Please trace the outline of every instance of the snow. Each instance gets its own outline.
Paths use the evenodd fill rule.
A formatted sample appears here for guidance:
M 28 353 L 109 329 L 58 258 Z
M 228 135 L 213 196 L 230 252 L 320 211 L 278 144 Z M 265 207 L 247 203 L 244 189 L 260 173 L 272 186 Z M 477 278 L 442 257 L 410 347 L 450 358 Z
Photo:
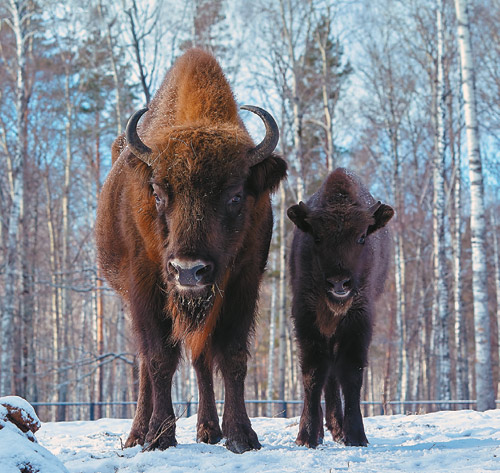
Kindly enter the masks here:
M 266 418 L 253 418 L 252 424 L 262 444 L 262 449 L 237 455 L 226 450 L 222 442 L 216 445 L 196 444 L 196 417 L 182 418 L 177 423 L 178 446 L 167 450 L 142 453 L 140 447 L 122 450 L 121 446 L 127 436 L 132 421 L 116 419 L 102 419 L 92 422 L 71 422 L 45 423 L 37 434 L 39 442 L 56 455 L 71 473 L 169 473 L 214 471 L 218 473 L 249 472 L 357 472 L 469 472 L 500 471 L 500 409 L 481 413 L 473 411 L 440 412 L 423 415 L 376 416 L 364 419 L 367 436 L 370 442 L 368 447 L 347 447 L 333 442 L 328 431 L 325 432 L 325 442 L 315 450 L 296 446 L 294 442 L 298 431 L 298 419 Z
M 22 398 L 13 396 L 0 397 L 0 473 L 17 473 L 21 471 L 43 473 L 68 473 L 61 462 L 49 451 L 38 443 L 33 434 L 37 431 L 41 424 L 32 406 Z
M 24 399 L 20 397 L 16 396 L 5 396 L 0 398 L 0 406 L 6 409 L 7 406 L 13 409 L 19 410 L 24 421 L 28 423 L 32 423 L 36 426 L 35 431 L 40 427 L 40 422 L 37 416 L 33 407 Z

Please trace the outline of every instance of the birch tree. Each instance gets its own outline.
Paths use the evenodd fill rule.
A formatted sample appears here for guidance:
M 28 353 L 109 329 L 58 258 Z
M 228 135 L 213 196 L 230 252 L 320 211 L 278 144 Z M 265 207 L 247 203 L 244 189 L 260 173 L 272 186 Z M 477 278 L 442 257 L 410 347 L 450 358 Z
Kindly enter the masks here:
M 444 77 L 445 58 L 444 43 L 443 0 L 438 0 L 436 12 L 437 32 L 438 39 L 437 44 L 437 82 L 435 90 L 437 95 L 436 104 L 436 134 L 433 173 L 434 190 L 433 199 L 433 224 L 435 300 L 436 307 L 433 312 L 436 318 L 434 326 L 436 341 L 435 346 L 437 353 L 437 396 L 439 400 L 451 400 L 450 374 L 451 370 L 449 348 L 448 293 L 446 253 L 445 214 L 445 179 L 446 121 L 446 112 L 447 106 L 446 102 L 447 92 Z M 449 404 L 441 404 L 441 408 L 449 408 Z
M 495 408 L 495 404 L 491 358 L 490 333 L 490 322 L 488 310 L 488 304 L 485 229 L 486 224 L 485 219 L 484 188 L 480 150 L 475 87 L 473 52 L 471 42 L 467 0 L 455 0 L 455 7 L 458 25 L 458 41 L 461 61 L 462 83 L 462 88 L 464 100 L 464 115 L 466 128 L 467 150 L 469 165 L 471 211 L 471 234 L 473 285 L 473 297 L 475 336 L 475 360 L 477 409 L 481 411 Z
M 26 93 L 27 46 L 30 35 L 29 26 L 32 14 L 30 1 L 22 0 L 10 0 L 8 8 L 11 16 L 7 21 L 15 36 L 16 50 L 16 85 L 15 90 L 16 96 L 15 105 L 16 117 L 15 130 L 16 136 L 12 164 L 12 196 L 12 200 L 8 218 L 7 237 L 7 246 L 5 266 L 5 296 L 1 324 L 2 335 L 0 389 L 0 395 L 12 394 L 12 383 L 13 353 L 14 343 L 13 336 L 14 320 L 16 316 L 16 301 L 17 287 L 19 283 L 20 264 L 19 257 L 22 253 L 20 239 L 20 234 L 22 222 L 22 205 L 24 197 L 24 186 L 23 177 L 26 155 L 27 126 L 26 119 L 28 104 Z

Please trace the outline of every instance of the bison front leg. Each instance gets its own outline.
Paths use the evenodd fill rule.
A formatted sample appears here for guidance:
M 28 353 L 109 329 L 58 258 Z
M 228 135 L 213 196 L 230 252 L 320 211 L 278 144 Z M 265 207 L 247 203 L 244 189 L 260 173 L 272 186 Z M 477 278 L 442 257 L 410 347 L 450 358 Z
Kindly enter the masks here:
M 320 351 L 316 350 L 312 347 L 302 348 L 302 368 L 304 392 L 304 402 L 303 411 L 300 418 L 299 431 L 296 441 L 297 445 L 305 446 L 314 448 L 323 441 L 324 434 L 323 425 L 323 415 L 321 407 L 321 396 L 327 370 L 327 361 L 325 355 Z
M 130 433 L 124 447 L 132 447 L 138 445 L 144 445 L 145 440 L 149 427 L 149 421 L 151 417 L 152 410 L 151 387 L 148 368 L 146 363 L 142 357 L 140 358 L 139 373 L 139 392 L 136 411 L 132 427 Z
M 148 361 L 148 366 L 152 389 L 153 408 L 149 424 L 148 432 L 145 439 L 148 449 L 158 449 L 163 450 L 171 446 L 176 446 L 177 442 L 175 436 L 175 427 L 176 421 L 171 398 L 172 379 L 176 369 L 180 355 L 180 351 L 178 346 L 165 346 L 161 352 L 154 353 Z
M 236 347 L 225 347 L 218 361 L 219 366 L 225 383 L 225 402 L 222 426 L 223 433 L 227 440 L 225 445 L 231 451 L 235 453 L 243 453 L 249 450 L 261 448 L 258 438 L 251 426 L 251 423 L 246 411 L 244 400 L 244 385 L 247 369 L 247 351 L 244 345 Z
M 335 441 L 343 441 L 343 412 L 342 403 L 339 386 L 333 369 L 331 369 L 327 378 L 324 389 L 325 397 L 326 425 Z
M 344 444 L 350 446 L 367 446 L 368 442 L 365 434 L 360 406 L 360 396 L 363 378 L 364 367 L 367 361 L 366 352 L 368 345 L 359 340 L 354 336 L 349 340 L 348 338 L 344 339 L 347 346 L 339 346 L 338 353 L 338 357 L 335 363 L 335 372 L 340 383 L 344 399 L 344 414 L 342 427 Z
M 215 403 L 213 384 L 212 364 L 204 355 L 200 355 L 193 363 L 197 375 L 199 390 L 199 405 L 197 427 L 197 442 L 203 442 L 211 444 L 217 444 L 222 438 L 222 432 L 219 425 L 219 421 Z

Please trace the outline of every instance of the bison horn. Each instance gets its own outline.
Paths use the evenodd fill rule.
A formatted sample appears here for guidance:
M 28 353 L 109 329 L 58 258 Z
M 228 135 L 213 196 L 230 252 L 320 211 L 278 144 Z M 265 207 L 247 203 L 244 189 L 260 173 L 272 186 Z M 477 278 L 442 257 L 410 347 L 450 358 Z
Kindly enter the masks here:
M 275 149 L 279 140 L 279 129 L 273 117 L 265 110 L 256 106 L 246 105 L 239 107 L 243 110 L 247 110 L 259 116 L 264 123 L 266 130 L 266 135 L 260 144 L 251 150 L 249 152 L 250 165 L 251 167 L 259 163 L 268 157 Z
M 130 118 L 127 124 L 126 131 L 126 138 L 128 146 L 135 156 L 144 162 L 149 166 L 151 166 L 152 154 L 152 150 L 142 142 L 138 135 L 137 130 L 137 126 L 138 122 L 144 113 L 145 114 L 148 110 L 148 108 L 144 108 L 135 112 Z
M 380 207 L 382 205 L 380 201 L 377 201 L 376 203 L 371 206 L 368 210 L 369 213 L 374 214 Z

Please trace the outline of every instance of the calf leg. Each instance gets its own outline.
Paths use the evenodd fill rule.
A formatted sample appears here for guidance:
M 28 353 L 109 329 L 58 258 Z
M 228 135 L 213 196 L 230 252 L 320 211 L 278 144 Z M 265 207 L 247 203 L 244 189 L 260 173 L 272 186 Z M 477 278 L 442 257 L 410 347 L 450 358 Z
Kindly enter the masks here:
M 256 434 L 252 428 L 250 420 L 247 414 L 244 399 L 244 385 L 247 369 L 247 352 L 245 344 L 236 344 L 234 342 L 223 347 L 218 359 L 218 365 L 221 371 L 225 385 L 225 402 L 222 426 L 223 433 L 227 440 L 226 447 L 231 451 L 235 453 L 242 453 L 249 450 L 262 448 Z
M 325 396 L 326 424 L 327 427 L 330 431 L 334 440 L 340 442 L 343 438 L 343 414 L 342 403 L 339 386 L 333 368 L 329 373 L 324 389 Z
M 148 431 L 150 418 L 152 411 L 151 386 L 147 365 L 141 356 L 140 360 L 139 371 L 139 393 L 136 411 L 130 433 L 124 447 L 132 447 L 138 445 L 144 445 L 145 438 Z
M 197 375 L 199 390 L 199 405 L 197 427 L 197 441 L 212 444 L 219 442 L 222 438 L 222 432 L 219 425 L 219 421 L 215 403 L 213 384 L 213 374 L 212 363 L 204 355 L 200 355 L 193 363 Z
M 302 357 L 301 361 L 302 369 L 304 392 L 304 405 L 300 420 L 299 431 L 296 441 L 297 445 L 304 445 L 311 448 L 315 448 L 318 444 L 322 443 L 324 435 L 323 424 L 323 415 L 321 407 L 321 396 L 327 371 L 327 361 L 324 353 L 312 344 L 306 347 L 302 348 Z
M 335 372 L 340 383 L 344 399 L 344 415 L 342 428 L 344 445 L 355 446 L 367 446 L 368 442 L 365 434 L 360 407 L 360 395 L 362 384 L 364 367 L 366 364 L 366 350 L 363 344 L 352 342 L 351 339 L 346 342 L 349 346 L 340 346 L 338 352 L 338 357 L 335 364 Z

